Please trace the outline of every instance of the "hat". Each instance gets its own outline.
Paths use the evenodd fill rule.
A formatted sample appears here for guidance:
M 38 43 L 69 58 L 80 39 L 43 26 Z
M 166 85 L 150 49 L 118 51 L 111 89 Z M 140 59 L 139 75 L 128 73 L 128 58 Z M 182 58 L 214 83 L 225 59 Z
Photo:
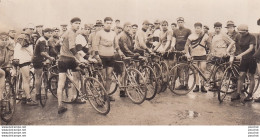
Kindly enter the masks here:
M 129 22 L 125 22 L 123 26 L 124 27 L 129 26 L 130 25 L 131 27 L 131 23 Z
M 158 20 L 155 20 L 154 24 L 160 24 L 160 20 L 156 19 Z
M 168 22 L 165 20 L 161 22 L 161 25 L 166 24 L 168 25 Z
M 70 22 L 73 23 L 79 21 L 77 22 L 81 22 L 81 19 L 79 17 L 75 17 L 73 18 L 72 18 Z
M 177 19 L 177 23 L 179 21 L 184 21 L 184 18 L 182 17 L 178 17 Z
M 11 29 L 8 31 L 8 33 L 13 32 L 17 32 L 13 29 Z
M 197 21 L 194 25 L 194 27 L 199 27 L 197 26 L 202 27 L 202 23 L 198 22 Z
M 56 30 L 61 30 L 59 28 L 55 27 L 51 30 L 55 31 Z
M 222 27 L 222 23 L 218 22 L 217 22 L 215 23 L 214 24 L 214 28 L 217 27 Z
M 248 25 L 244 24 L 240 24 L 242 25 L 239 25 L 237 29 L 238 29 L 239 32 L 248 31 Z
M 63 26 L 66 27 L 68 25 L 66 24 L 62 24 L 59 26 Z
M 120 22 L 120 20 L 118 19 L 116 19 L 115 22 Z
M 227 21 L 227 26 L 224 28 L 232 27 L 236 27 L 233 21 Z
M 34 25 L 32 23 L 28 23 L 30 24 L 26 24 L 28 25 L 24 28 L 27 29 L 31 29 L 29 28 L 34 29 Z
M 151 24 L 148 20 L 144 20 L 143 23 L 144 24 L 149 24 L 147 25 Z
M 204 28 L 208 30 L 209 30 L 209 27 L 206 25 L 204 25 Z
M 21 33 L 21 34 L 30 35 L 28 32 L 24 31 L 22 32 Z
M 95 26 L 94 24 L 95 28 L 97 26 L 103 26 L 102 20 L 97 20 Z
M 35 27 L 43 27 L 43 25 L 38 25 Z
M 21 33 L 17 38 L 18 39 L 26 39 L 26 34 Z
M 44 33 L 48 32 L 52 32 L 53 30 L 51 28 L 47 28 L 43 30 Z
M 137 24 L 133 24 L 132 27 L 137 27 L 138 29 L 138 25 Z
M 90 28 L 92 27 L 88 24 L 84 24 L 84 28 L 87 29 L 85 28 Z
M 8 33 L 4 32 L 2 32 L 1 31 L 0 36 L 6 36 L 4 35 L 8 36 Z

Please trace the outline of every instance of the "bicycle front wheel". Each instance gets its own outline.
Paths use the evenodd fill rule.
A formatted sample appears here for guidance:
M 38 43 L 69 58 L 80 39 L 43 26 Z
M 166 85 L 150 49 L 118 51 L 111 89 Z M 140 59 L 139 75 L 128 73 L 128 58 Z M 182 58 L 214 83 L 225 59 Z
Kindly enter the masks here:
M 91 105 L 95 110 L 101 114 L 105 115 L 109 113 L 110 109 L 110 101 L 105 89 L 103 85 L 96 79 L 91 77 L 87 77 L 85 80 L 84 88 L 87 96 L 87 98 Z
M 220 103 L 222 103 L 226 96 L 228 92 L 231 92 L 229 91 L 233 89 L 229 88 L 232 87 L 233 83 L 232 85 L 232 80 L 231 80 L 234 76 L 231 70 L 231 68 L 227 68 L 224 73 L 224 74 L 220 83 L 220 86 L 218 92 L 218 99 Z
M 47 100 L 48 85 L 47 73 L 49 72 L 43 72 L 42 79 L 42 83 L 40 91 L 40 103 L 42 107 L 45 107 Z
M 153 69 L 155 73 L 157 84 L 157 91 L 155 92 L 159 93 L 161 90 L 163 85 L 162 74 L 162 70 L 159 64 L 157 63 L 155 63 L 153 67 Z
M 15 111 L 16 101 L 16 95 L 12 85 L 10 81 L 6 81 L 5 84 L 5 91 L 3 93 L 2 108 L 0 108 L 1 110 L 1 118 L 4 122 L 8 122 L 7 123 L 11 121 Z
M 178 95 L 185 95 L 187 94 L 194 88 L 196 81 L 195 71 L 193 67 L 190 67 L 190 65 L 186 63 L 181 63 L 176 65 L 170 70 L 169 75 L 169 87 L 172 92 Z
M 128 68 L 127 70 L 127 74 L 126 83 L 127 89 L 126 89 L 128 96 L 132 101 L 132 102 L 136 104 L 140 104 L 144 102 L 145 101 L 148 89 L 146 82 L 144 78 L 140 72 L 136 69 L 132 68 Z
M 147 66 L 143 66 L 142 70 L 141 68 L 141 73 L 142 73 L 147 85 L 148 89 L 146 97 L 147 100 L 151 100 L 156 96 L 157 90 L 157 84 L 156 77 L 155 73 L 151 67 Z
M 53 75 L 49 80 L 48 84 L 50 84 L 48 86 L 50 91 L 55 98 L 57 98 L 57 95 L 58 81 L 59 80 L 58 77 L 59 79 L 58 75 Z
M 163 60 L 161 63 L 162 75 L 161 73 L 162 79 L 162 83 L 161 90 L 158 92 L 162 92 L 166 91 L 168 85 L 168 81 L 169 77 L 168 78 L 169 70 L 167 63 L 166 64 Z

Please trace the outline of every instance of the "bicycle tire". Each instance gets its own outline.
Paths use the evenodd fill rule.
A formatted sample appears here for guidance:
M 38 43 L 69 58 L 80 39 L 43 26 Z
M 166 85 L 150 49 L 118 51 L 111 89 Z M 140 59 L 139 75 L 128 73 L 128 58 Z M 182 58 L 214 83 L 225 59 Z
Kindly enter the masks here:
M 161 65 L 162 71 L 162 75 L 161 73 L 162 78 L 162 82 L 161 91 L 160 89 L 159 93 L 164 92 L 166 91 L 168 84 L 169 76 L 168 78 L 169 70 L 167 63 L 166 63 L 163 61 L 162 60 L 160 67 Z
M 226 90 L 227 91 L 228 91 L 230 86 L 230 81 L 232 80 L 230 80 L 233 75 L 234 74 L 229 71 L 231 71 L 230 68 L 230 67 L 226 69 L 223 76 L 221 81 L 220 84 L 218 92 L 218 99 L 221 104 L 224 100 L 227 94 Z M 224 80 L 227 80 L 228 82 L 228 84 L 226 84 L 225 85 Z M 224 91 L 223 92 L 223 87 L 227 89 Z
M 136 104 L 140 104 L 144 102 L 146 98 L 148 88 L 145 82 L 145 80 L 142 75 L 141 72 L 136 69 L 132 68 L 128 68 L 126 74 L 126 83 L 127 87 L 126 91 L 128 95 L 132 102 Z M 139 99 L 136 99 L 134 96 L 134 95 L 136 92 L 138 97 L 139 95 Z M 131 92 L 130 88 L 134 88 L 135 91 Z
M 61 102 L 67 103 L 71 103 L 75 102 L 78 98 L 79 97 L 79 93 L 77 89 L 76 89 L 74 85 L 70 80 L 67 75 L 66 77 L 65 86 L 63 92 L 62 90 L 63 94 L 63 101 Z M 68 94 L 71 93 L 72 93 L 72 96 Z M 72 87 L 73 85 L 74 89 Z
M 47 102 L 48 96 L 47 98 L 48 92 L 48 84 L 47 73 L 49 72 L 43 72 L 42 79 L 42 84 L 40 90 L 40 103 L 42 107 L 46 107 L 45 106 Z
M 108 95 L 110 95 L 114 94 L 117 90 L 119 86 L 116 79 L 116 75 L 113 71 L 112 78 L 112 82 L 110 88 L 109 92 L 108 90 Z
M 30 76 L 30 92 L 32 95 L 33 90 L 35 87 L 35 76 L 33 72 L 31 70 L 29 74 Z
M 157 63 L 155 63 L 153 67 L 153 71 L 154 70 L 157 82 L 157 91 L 155 92 L 159 93 L 161 90 L 163 81 L 162 83 L 162 80 L 161 75 L 162 71 L 160 65 Z
M 105 88 L 104 88 L 103 84 L 100 83 L 97 79 L 90 77 L 86 77 L 85 81 L 84 82 L 84 88 L 87 96 L 87 100 L 89 101 L 91 105 L 97 112 L 101 114 L 106 115 L 110 112 L 110 101 L 107 93 L 106 92 Z M 100 109 L 103 108 L 105 109 Z
M 176 65 L 169 71 L 169 88 L 174 94 L 181 95 L 185 95 L 189 93 L 195 86 L 196 80 L 195 71 L 193 67 L 190 67 L 190 65 L 186 63 L 180 63 Z M 187 68 L 188 73 L 187 71 L 188 76 L 187 79 L 188 79 L 188 83 L 186 83 L 188 86 L 188 88 L 179 90 L 175 88 L 177 87 L 175 86 L 182 84 L 180 83 L 182 82 L 178 82 L 178 78 L 179 80 L 180 81 L 180 79 L 177 74 L 179 70 L 184 70 L 184 68 Z M 186 75 L 184 71 L 183 73 L 185 75 Z M 185 80 L 184 81 L 185 83 Z
M 55 75 L 49 78 L 51 79 L 47 80 L 50 81 L 48 83 L 49 85 L 48 86 L 50 91 L 55 98 L 57 98 L 57 92 L 58 84 L 58 80 L 59 76 L 57 75 Z
M 7 123 L 11 121 L 15 112 L 16 108 L 16 95 L 12 85 L 10 81 L 5 81 L 5 92 L 3 92 L 3 101 L 6 100 L 6 102 L 8 105 L 4 108 L 0 108 L 1 109 L 0 113 L 1 117 L 2 120 Z M 7 111 L 3 109 L 8 109 L 8 112 L 4 112 Z
M 146 96 L 146 100 L 151 100 L 156 96 L 157 90 L 157 82 L 155 73 L 153 69 L 149 66 L 143 66 L 142 70 L 140 71 L 143 75 L 144 79 L 145 77 L 147 87 L 148 87 L 147 95 Z
M 258 89 L 260 82 L 260 76 L 256 76 L 255 79 L 256 83 L 255 81 L 255 87 L 253 93 L 255 93 Z

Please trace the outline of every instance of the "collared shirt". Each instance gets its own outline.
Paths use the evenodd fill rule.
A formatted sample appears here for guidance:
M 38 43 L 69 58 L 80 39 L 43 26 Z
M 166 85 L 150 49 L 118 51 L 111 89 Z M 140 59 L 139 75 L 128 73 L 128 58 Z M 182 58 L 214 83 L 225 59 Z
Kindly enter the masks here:
M 104 56 L 114 56 L 115 49 L 119 47 L 116 47 L 115 41 L 116 33 L 114 31 L 110 31 L 108 32 L 103 29 L 104 30 L 101 30 L 97 32 L 93 42 L 92 48 L 94 51 L 98 51 L 99 53 L 99 55 Z
M 240 34 L 237 36 L 235 41 L 238 47 L 240 47 L 241 51 L 241 53 L 244 52 L 249 49 L 250 45 L 252 44 L 254 47 L 255 48 L 256 42 L 255 36 L 249 33 L 247 34 L 244 36 L 243 36 Z M 254 48 L 252 51 L 242 57 L 243 59 L 252 58 L 255 52 L 255 50 Z
M 191 33 L 191 30 L 186 28 L 182 28 L 181 30 L 180 28 L 175 30 L 174 29 L 173 36 L 174 38 L 175 36 L 176 40 L 175 48 L 177 51 L 181 51 L 184 50 L 185 45 L 188 37 Z
M 212 40 L 212 52 L 214 56 L 221 57 L 224 55 L 228 54 L 227 53 L 226 51 L 229 45 L 233 42 L 234 42 L 228 35 L 224 33 L 215 34 L 217 33 L 215 33 L 211 36 L 213 37 Z M 232 51 L 230 51 L 234 53 L 236 51 L 234 50 Z
M 124 54 L 126 56 L 132 56 L 135 54 L 132 52 L 133 50 L 132 37 L 130 35 L 123 31 L 123 33 L 122 31 L 119 37 L 118 42 L 120 49 Z
M 21 43 L 16 43 L 14 50 L 14 57 L 12 58 L 17 59 L 19 59 L 19 63 L 22 64 L 27 62 L 31 62 L 33 55 L 33 45 L 30 45 L 25 47 L 20 44 Z
M 77 33 L 75 32 L 71 29 L 69 29 L 69 30 L 65 32 L 62 36 L 63 42 L 61 43 L 63 43 L 61 47 L 60 54 L 62 56 L 70 57 L 74 57 L 73 53 L 69 50 L 75 48 L 76 44 L 75 45 Z

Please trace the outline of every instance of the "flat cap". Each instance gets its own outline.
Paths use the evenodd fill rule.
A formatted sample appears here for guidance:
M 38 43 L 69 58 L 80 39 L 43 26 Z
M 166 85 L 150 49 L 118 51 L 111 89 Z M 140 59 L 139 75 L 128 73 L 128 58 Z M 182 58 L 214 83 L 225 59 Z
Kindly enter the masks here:
M 248 31 L 248 25 L 244 24 L 240 24 L 242 25 L 239 25 L 237 29 L 239 29 L 237 30 L 241 32 L 242 31 Z
M 78 21 L 81 22 L 81 19 L 79 17 L 76 17 L 72 18 L 70 22 L 73 23 Z
M 178 17 L 177 19 L 177 23 L 179 21 L 184 21 L 184 18 L 182 17 Z

